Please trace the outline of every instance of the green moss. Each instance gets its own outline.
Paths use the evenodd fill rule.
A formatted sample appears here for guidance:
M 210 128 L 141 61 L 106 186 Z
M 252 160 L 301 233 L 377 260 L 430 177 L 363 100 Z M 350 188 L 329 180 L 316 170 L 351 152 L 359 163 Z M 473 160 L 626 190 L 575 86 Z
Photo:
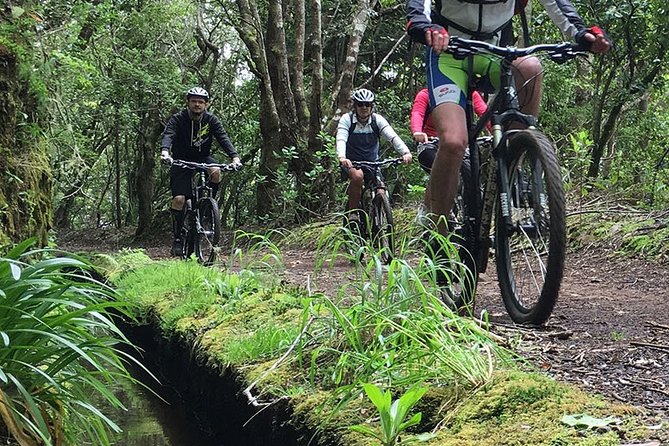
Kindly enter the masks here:
M 127 299 L 137 303 L 141 313 L 156 318 L 167 335 L 185 339 L 193 345 L 195 355 L 214 367 L 229 367 L 239 375 L 241 382 L 255 383 L 255 393 L 267 396 L 289 396 L 294 414 L 291 418 L 297 428 L 317 433 L 318 445 L 347 446 L 372 445 L 369 440 L 350 430 L 349 426 L 362 423 L 375 427 L 379 422 L 376 410 L 366 398 L 349 397 L 346 405 L 339 405 L 343 400 L 333 392 L 318 388 L 318 376 L 312 381 L 309 371 L 313 361 L 317 362 L 315 375 L 331 370 L 323 362 L 328 354 L 300 356 L 300 346 L 296 346 L 294 354 L 279 360 L 299 334 L 303 315 L 304 292 L 299 289 L 265 288 L 250 274 L 246 280 L 190 262 L 172 261 L 138 266 L 118 279 L 119 290 Z M 473 391 L 463 387 L 431 387 L 415 409 L 424 415 L 421 423 L 406 436 L 435 431 L 435 437 L 424 443 L 429 446 L 504 445 L 564 445 L 599 446 L 619 444 L 622 438 L 642 437 L 630 408 L 607 403 L 538 373 L 509 370 L 497 372 L 488 384 Z M 597 418 L 614 417 L 627 422 L 608 432 L 600 433 L 593 430 L 578 431 L 561 422 L 563 415 L 585 413 Z M 232 295 L 224 282 L 238 287 Z
M 0 243 L 5 243 L 10 240 L 16 242 L 32 237 L 37 237 L 41 245 L 47 245 L 48 233 L 52 219 L 52 186 L 51 169 L 47 146 L 38 122 L 33 121 L 40 113 L 42 92 L 38 78 L 29 62 L 29 55 L 21 29 L 19 20 L 14 27 L 4 24 L 0 25 L 0 63 L 5 67 L 0 74 L 0 81 L 5 87 L 0 94 L 0 186 Z M 11 45 L 7 41 L 14 41 Z
M 292 248 L 307 249 L 316 249 L 323 240 L 327 240 L 338 232 L 341 225 L 341 219 L 334 221 L 318 222 L 298 227 L 292 229 L 279 244 L 284 249 Z
M 561 418 L 567 414 L 587 413 L 597 417 L 613 416 L 622 419 L 630 417 L 634 410 L 627 406 L 610 404 L 539 374 L 510 371 L 496 375 L 491 383 L 468 397 L 462 404 L 459 409 L 445 418 L 446 430 L 434 444 L 442 446 L 479 444 L 483 446 L 492 445 L 615 445 L 621 443 L 618 433 L 612 431 L 602 434 L 592 431 L 579 432 L 562 423 Z

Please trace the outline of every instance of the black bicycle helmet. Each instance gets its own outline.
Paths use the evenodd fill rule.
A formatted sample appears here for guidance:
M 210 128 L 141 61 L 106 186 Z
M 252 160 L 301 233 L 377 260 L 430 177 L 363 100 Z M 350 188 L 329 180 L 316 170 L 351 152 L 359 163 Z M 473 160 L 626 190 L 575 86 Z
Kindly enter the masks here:
M 205 99 L 207 101 L 209 101 L 209 93 L 204 89 L 200 87 L 194 87 L 189 90 L 188 91 L 186 97 L 187 100 L 191 98 L 192 97 L 201 97 Z
M 352 94 L 352 100 L 357 103 L 366 102 L 373 103 L 375 99 L 375 96 L 373 92 L 367 89 L 361 88 L 362 89 L 355 90 Z

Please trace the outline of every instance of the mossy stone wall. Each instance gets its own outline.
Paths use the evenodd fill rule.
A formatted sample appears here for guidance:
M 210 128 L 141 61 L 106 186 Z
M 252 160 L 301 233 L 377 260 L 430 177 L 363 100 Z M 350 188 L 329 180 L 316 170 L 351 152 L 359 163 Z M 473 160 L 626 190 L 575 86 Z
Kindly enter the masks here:
M 29 82 L 21 77 L 20 60 L 12 49 L 0 44 L 0 245 L 14 243 L 29 237 L 37 237 L 42 245 L 46 245 L 52 218 L 52 184 L 51 171 L 47 147 L 39 125 L 38 99 L 30 91 Z

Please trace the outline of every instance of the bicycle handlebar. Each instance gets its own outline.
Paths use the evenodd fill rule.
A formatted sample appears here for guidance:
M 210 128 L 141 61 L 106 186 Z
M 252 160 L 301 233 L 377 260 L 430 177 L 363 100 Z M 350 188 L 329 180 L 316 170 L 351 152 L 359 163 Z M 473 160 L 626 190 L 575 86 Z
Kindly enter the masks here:
M 437 137 L 429 137 L 427 142 L 419 142 L 415 144 L 419 146 L 421 145 L 425 145 L 438 144 L 439 142 L 439 138 Z M 490 135 L 485 135 L 483 136 L 478 136 L 476 139 L 479 144 L 484 143 L 491 141 L 492 141 L 493 137 Z
M 516 59 L 538 53 L 547 53 L 549 58 L 557 63 L 563 63 L 578 56 L 587 54 L 587 51 L 580 44 L 566 42 L 555 44 L 539 44 L 523 48 L 511 47 L 501 47 L 484 42 L 460 38 L 455 36 L 450 37 L 446 52 L 453 54 L 454 58 L 461 59 L 473 55 L 485 53 L 494 55 L 507 60 L 512 61 Z
M 183 160 L 178 159 L 174 159 L 171 164 L 173 166 L 189 169 L 196 170 L 200 169 L 204 170 L 210 168 L 214 168 L 218 167 L 225 171 L 236 171 L 240 170 L 243 166 L 237 163 L 224 164 L 212 163 L 201 163 L 191 162 Z
M 361 168 L 362 167 L 386 167 L 403 163 L 403 158 L 391 158 L 393 159 L 388 159 L 380 161 L 351 161 L 351 164 L 355 167 Z

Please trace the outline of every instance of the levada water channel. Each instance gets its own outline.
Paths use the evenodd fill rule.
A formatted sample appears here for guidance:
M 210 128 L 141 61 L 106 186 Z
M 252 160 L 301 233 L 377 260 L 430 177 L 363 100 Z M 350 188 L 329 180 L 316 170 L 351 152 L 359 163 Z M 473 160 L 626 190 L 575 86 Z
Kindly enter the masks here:
M 276 446 L 315 445 L 312 432 L 303 432 L 295 429 L 291 422 L 291 412 L 287 402 L 279 402 L 261 410 L 250 405 L 243 394 L 241 385 L 235 372 L 228 369 L 224 370 L 201 361 L 194 357 L 191 345 L 180 339 L 167 339 L 159 333 L 157 327 L 145 326 L 121 326 L 122 330 L 130 340 L 144 351 L 141 361 L 159 380 L 160 385 L 139 368 L 132 370 L 135 378 L 151 387 L 153 392 L 138 385 L 127 382 L 119 383 L 116 394 L 128 410 L 115 412 L 107 410 L 108 415 L 124 430 L 114 440 L 113 444 L 117 446 Z

